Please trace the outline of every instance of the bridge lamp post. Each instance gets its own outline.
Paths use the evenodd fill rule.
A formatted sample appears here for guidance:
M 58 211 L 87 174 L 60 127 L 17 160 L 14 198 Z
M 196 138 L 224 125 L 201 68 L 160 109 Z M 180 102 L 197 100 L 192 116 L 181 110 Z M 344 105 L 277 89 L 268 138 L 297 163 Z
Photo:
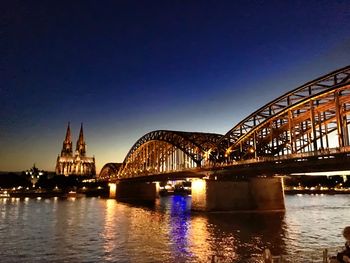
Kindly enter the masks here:
M 249 149 L 249 151 L 252 155 L 254 152 L 254 158 L 257 158 L 257 152 L 256 151 L 253 147 Z
M 228 162 L 230 162 L 230 158 L 229 158 L 232 151 L 232 149 L 231 148 L 227 148 L 226 152 L 225 150 L 225 155 L 224 155 L 227 160 L 228 158 Z

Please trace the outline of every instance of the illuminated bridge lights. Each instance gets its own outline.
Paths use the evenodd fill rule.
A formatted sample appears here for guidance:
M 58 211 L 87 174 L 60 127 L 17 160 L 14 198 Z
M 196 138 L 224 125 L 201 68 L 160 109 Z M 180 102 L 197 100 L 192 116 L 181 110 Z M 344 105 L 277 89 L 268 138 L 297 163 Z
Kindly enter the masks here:
M 109 169 L 114 172 L 112 177 L 121 179 L 194 170 L 199 168 L 222 167 L 235 165 L 273 161 L 279 163 L 289 160 L 295 160 L 300 163 L 313 157 L 331 159 L 342 153 L 350 153 L 349 125 L 350 119 L 350 66 L 347 66 L 303 85 L 279 97 L 260 108 L 240 122 L 224 135 L 208 133 L 172 131 L 161 130 L 151 132 L 141 137 L 131 148 L 118 170 Z M 103 168 L 101 173 L 106 174 Z

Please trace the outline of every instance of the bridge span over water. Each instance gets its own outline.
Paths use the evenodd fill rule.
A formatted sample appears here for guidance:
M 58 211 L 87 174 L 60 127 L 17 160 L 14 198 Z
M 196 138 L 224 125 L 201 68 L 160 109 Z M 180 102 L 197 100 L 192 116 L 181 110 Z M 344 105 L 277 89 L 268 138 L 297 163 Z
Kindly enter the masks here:
M 204 177 L 216 181 L 225 180 L 225 186 L 229 185 L 228 180 L 236 180 L 249 177 L 267 177 L 279 174 L 289 174 L 297 172 L 318 172 L 342 170 L 350 170 L 350 141 L 349 137 L 350 107 L 350 65 L 305 84 L 279 97 L 260 108 L 238 123 L 224 135 L 211 133 L 172 131 L 160 130 L 148 133 L 140 138 L 131 148 L 119 169 L 110 176 L 111 181 L 139 182 L 144 181 L 157 181 L 193 177 Z M 261 199 L 268 198 L 262 194 Z M 101 175 L 105 172 L 102 168 Z

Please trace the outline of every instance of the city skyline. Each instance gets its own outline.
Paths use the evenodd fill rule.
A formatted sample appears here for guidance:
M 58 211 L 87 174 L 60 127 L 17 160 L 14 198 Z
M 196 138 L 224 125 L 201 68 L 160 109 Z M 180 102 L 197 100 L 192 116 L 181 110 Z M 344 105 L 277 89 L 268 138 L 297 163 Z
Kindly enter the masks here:
M 210 4 L 163 4 L 157 1 L 151 4 L 136 2 L 119 4 L 110 2 L 102 7 L 88 2 L 83 6 L 67 2 L 50 6 L 46 4 L 30 6 L 25 4 L 11 3 L 3 14 L 6 19 L 3 46 L 6 53 L 1 68 L 4 86 L 0 90 L 2 107 L 0 129 L 0 171 L 19 171 L 28 169 L 34 162 L 41 169 L 53 171 L 57 155 L 60 151 L 68 121 L 74 135 L 83 121 L 88 153 L 96 157 L 97 173 L 107 162 L 121 162 L 136 140 L 148 132 L 162 129 L 220 133 L 224 134 L 238 122 L 273 99 L 319 76 L 347 65 L 350 58 L 350 29 L 346 26 L 350 21 L 345 8 L 346 3 L 292 2 L 281 5 L 277 3 L 246 2 Z M 326 4 L 329 10 L 337 15 L 324 14 Z

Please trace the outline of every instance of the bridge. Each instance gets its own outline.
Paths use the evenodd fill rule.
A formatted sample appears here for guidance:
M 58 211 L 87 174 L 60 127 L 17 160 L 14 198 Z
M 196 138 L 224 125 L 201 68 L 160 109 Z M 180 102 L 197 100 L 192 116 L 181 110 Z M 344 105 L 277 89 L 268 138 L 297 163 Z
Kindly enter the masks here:
M 159 130 L 148 133 L 140 138 L 131 148 L 117 172 L 113 173 L 109 180 L 120 184 L 120 188 L 127 184 L 125 192 L 130 191 L 131 185 L 137 186 L 136 195 L 140 193 L 141 185 L 164 180 L 173 180 L 185 178 L 205 178 L 192 181 L 194 186 L 201 185 L 200 191 L 196 193 L 196 186 L 192 191 L 192 198 L 200 210 L 253 209 L 257 208 L 278 209 L 284 207 L 283 198 L 283 188 L 281 179 L 275 175 L 283 175 L 299 172 L 317 172 L 345 170 L 350 168 L 349 116 L 350 104 L 350 65 L 305 84 L 273 100 L 251 114 L 236 125 L 224 135 L 209 133 Z M 246 204 L 246 199 L 255 199 L 250 201 Z M 244 203 L 240 206 L 236 207 L 239 202 Z M 226 191 L 222 196 L 218 194 Z M 229 202 L 237 204 L 232 206 Z

